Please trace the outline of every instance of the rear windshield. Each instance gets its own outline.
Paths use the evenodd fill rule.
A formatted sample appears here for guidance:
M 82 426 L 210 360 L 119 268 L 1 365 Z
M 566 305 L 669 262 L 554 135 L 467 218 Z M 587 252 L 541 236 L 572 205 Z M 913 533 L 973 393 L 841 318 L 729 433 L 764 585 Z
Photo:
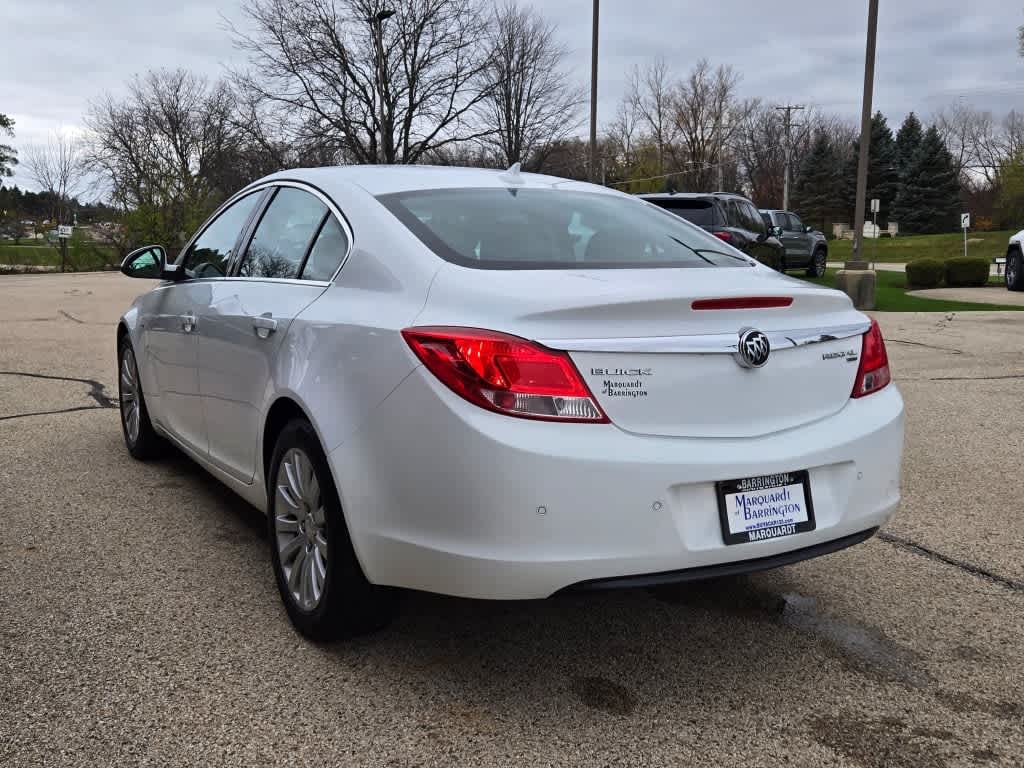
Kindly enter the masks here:
M 685 200 L 662 198 L 648 199 L 648 201 L 677 215 L 699 226 L 712 226 L 722 223 L 717 220 L 715 207 L 710 201 L 698 200 Z
M 538 269 L 684 267 L 744 266 L 748 260 L 718 239 L 668 213 L 636 200 L 607 194 L 551 189 L 518 189 L 488 188 L 425 190 L 382 195 L 378 199 L 442 259 L 465 266 L 488 269 Z

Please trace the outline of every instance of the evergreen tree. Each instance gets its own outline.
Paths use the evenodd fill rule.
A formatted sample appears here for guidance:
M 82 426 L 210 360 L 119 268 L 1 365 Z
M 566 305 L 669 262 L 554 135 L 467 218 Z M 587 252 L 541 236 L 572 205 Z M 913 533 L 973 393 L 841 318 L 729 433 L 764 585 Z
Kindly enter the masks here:
M 5 177 L 13 176 L 13 166 L 17 164 L 17 151 L 9 145 L 0 143 L 0 186 L 2 186 L 4 176 Z M 15 122 L 4 114 L 0 113 L 0 135 L 14 136 L 14 132 L 13 127 Z
M 901 185 L 903 184 L 906 175 L 906 171 L 909 166 L 914 154 L 922 142 L 924 130 L 922 125 L 914 112 L 910 112 L 905 119 L 896 136 L 895 143 L 896 163 Z
M 870 199 L 876 198 L 880 200 L 879 222 L 887 221 L 890 213 L 890 209 L 899 189 L 899 182 L 895 140 L 885 118 L 881 112 L 876 112 L 872 118 L 871 127 L 865 208 L 867 212 Z M 856 184 L 859 154 L 859 144 L 855 144 L 853 153 L 844 171 L 846 205 L 851 223 L 854 217 L 856 201 Z
M 810 224 L 824 232 L 828 232 L 828 226 L 843 216 L 845 202 L 843 190 L 836 182 L 842 171 L 842 163 L 836 148 L 825 131 L 820 131 L 815 135 L 809 152 L 798 169 L 794 183 L 793 196 L 793 208 L 802 218 L 805 223 Z
M 901 232 L 924 234 L 953 231 L 958 220 L 960 187 L 957 169 L 954 160 L 934 125 L 927 130 L 907 166 L 902 187 L 893 207 L 893 219 L 899 223 Z

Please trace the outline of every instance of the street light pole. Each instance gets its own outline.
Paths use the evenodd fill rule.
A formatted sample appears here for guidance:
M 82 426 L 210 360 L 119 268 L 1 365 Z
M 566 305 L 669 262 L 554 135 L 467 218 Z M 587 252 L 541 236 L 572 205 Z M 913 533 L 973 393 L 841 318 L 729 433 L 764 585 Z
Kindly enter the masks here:
M 590 125 L 590 144 L 589 148 L 590 164 L 590 180 L 595 183 L 598 179 L 597 154 L 597 88 L 598 66 L 599 16 L 599 0 L 593 0 L 592 43 Z
M 863 233 L 865 218 L 865 202 L 871 133 L 873 86 L 875 59 L 878 9 L 878 0 L 869 0 L 869 9 L 864 80 L 858 170 L 856 190 L 854 233 L 853 258 L 844 265 L 846 269 L 867 269 L 867 264 L 862 257 Z
M 383 37 L 383 21 L 396 14 L 393 9 L 384 9 L 368 19 L 371 25 L 371 31 L 374 43 L 377 75 L 377 87 L 379 107 L 378 113 L 379 127 L 379 134 L 378 161 L 382 163 L 387 159 L 384 147 L 385 127 L 385 116 L 386 70 L 384 58 Z

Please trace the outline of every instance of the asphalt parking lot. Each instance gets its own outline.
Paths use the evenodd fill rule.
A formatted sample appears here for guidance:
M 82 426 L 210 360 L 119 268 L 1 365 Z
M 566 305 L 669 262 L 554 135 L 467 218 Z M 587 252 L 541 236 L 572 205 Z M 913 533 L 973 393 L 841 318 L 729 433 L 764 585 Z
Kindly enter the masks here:
M 145 284 L 112 274 L 0 277 L 0 765 L 574 765 L 955 766 L 1024 764 L 1024 509 L 1020 489 L 1024 436 L 1024 347 L 1019 340 L 1024 317 L 1013 313 L 879 314 L 908 414 L 902 508 L 882 535 L 840 554 L 749 577 L 670 588 L 561 597 L 541 602 L 492 604 L 410 593 L 389 629 L 351 643 L 319 648 L 300 639 L 289 626 L 273 584 L 261 516 L 179 455 L 151 465 L 133 462 L 123 447 L 115 400 L 115 319 Z

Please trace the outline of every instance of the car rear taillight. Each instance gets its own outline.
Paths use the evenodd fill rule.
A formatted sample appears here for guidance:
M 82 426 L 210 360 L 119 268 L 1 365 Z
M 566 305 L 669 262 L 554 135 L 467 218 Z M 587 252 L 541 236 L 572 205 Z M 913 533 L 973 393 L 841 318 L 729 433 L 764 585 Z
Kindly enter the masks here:
M 727 243 L 731 243 L 732 239 L 732 233 L 725 231 L 716 231 L 712 233 L 714 236 Z
M 511 335 L 480 329 L 451 327 L 419 327 L 402 330 L 402 335 L 419 359 L 445 385 L 468 401 L 492 411 L 518 417 L 547 420 L 606 423 L 608 420 L 568 355 Z
M 869 330 L 863 336 L 861 356 L 853 390 L 850 397 L 857 398 L 871 394 L 880 390 L 890 383 L 891 378 L 886 349 L 880 328 L 876 320 L 872 319 Z

